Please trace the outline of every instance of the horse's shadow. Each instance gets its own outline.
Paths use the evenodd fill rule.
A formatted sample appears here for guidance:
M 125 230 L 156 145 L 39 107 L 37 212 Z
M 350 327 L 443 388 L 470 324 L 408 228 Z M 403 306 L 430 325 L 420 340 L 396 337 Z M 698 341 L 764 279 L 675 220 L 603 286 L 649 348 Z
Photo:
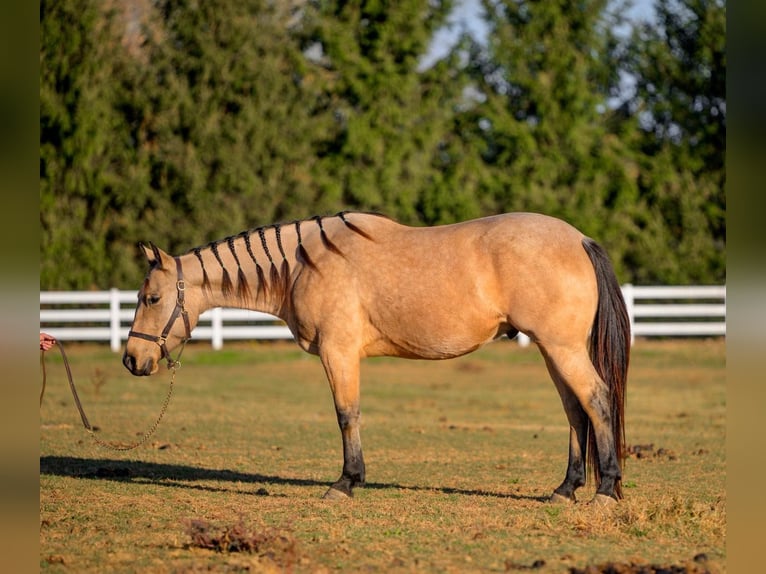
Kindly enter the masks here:
M 329 487 L 329 482 L 306 479 L 240 472 L 223 469 L 212 469 L 193 466 L 129 460 L 98 459 L 48 455 L 40 457 L 40 475 L 60 476 L 72 478 L 150 484 L 170 487 L 213 492 L 228 492 L 252 495 L 271 495 L 264 488 L 253 490 L 242 489 L 238 484 L 268 484 L 313 487 Z M 384 483 L 366 482 L 363 489 L 389 489 L 438 492 L 469 496 L 482 496 L 509 499 L 545 502 L 549 497 L 482 490 L 420 485 L 405 485 L 394 483 Z M 211 482 L 230 483 L 230 486 L 210 486 Z

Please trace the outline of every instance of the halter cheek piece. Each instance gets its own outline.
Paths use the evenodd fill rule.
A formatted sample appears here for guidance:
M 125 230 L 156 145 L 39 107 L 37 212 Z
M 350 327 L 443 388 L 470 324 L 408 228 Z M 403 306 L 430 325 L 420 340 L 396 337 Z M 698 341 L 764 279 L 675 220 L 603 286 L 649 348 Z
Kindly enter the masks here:
M 180 259 L 177 257 L 175 258 L 178 279 L 176 284 L 177 292 L 177 299 L 176 304 L 172 313 L 160 336 L 154 336 L 131 330 L 128 332 L 128 337 L 135 337 L 150 341 L 158 344 L 161 350 L 161 357 L 166 360 L 168 369 L 173 369 L 180 366 L 180 357 L 187 341 L 191 339 L 191 332 L 188 314 L 184 307 L 184 297 L 185 287 Z M 181 342 L 181 348 L 176 359 L 172 359 L 166 345 L 166 339 L 179 315 L 183 318 L 185 329 L 185 336 Z

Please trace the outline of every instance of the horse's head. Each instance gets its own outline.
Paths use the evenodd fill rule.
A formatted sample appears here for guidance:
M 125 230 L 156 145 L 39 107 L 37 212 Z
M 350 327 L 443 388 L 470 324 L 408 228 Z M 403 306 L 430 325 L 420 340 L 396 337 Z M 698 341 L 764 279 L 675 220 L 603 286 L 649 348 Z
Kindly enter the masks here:
M 134 375 L 140 376 L 151 375 L 157 371 L 161 359 L 167 360 L 169 369 L 177 363 L 170 357 L 170 352 L 190 338 L 192 329 L 197 322 L 197 313 L 188 311 L 189 299 L 186 295 L 186 289 L 180 259 L 172 257 L 152 244 L 148 246 L 140 245 L 146 256 L 150 267 L 138 296 L 137 307 L 123 358 L 123 364 Z

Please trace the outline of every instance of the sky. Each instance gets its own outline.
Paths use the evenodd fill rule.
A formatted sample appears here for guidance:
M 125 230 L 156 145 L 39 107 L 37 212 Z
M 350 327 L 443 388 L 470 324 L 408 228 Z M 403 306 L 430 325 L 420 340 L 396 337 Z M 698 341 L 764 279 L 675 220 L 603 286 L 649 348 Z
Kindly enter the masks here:
M 432 48 L 429 54 L 421 63 L 421 68 L 426 68 L 445 55 L 458 39 L 463 32 L 467 32 L 475 39 L 481 42 L 487 33 L 487 27 L 481 16 L 482 12 L 481 0 L 456 0 L 454 9 L 448 20 L 448 24 L 435 34 L 432 44 Z M 648 20 L 652 18 L 654 0 L 632 0 L 632 5 L 627 14 L 635 20 Z

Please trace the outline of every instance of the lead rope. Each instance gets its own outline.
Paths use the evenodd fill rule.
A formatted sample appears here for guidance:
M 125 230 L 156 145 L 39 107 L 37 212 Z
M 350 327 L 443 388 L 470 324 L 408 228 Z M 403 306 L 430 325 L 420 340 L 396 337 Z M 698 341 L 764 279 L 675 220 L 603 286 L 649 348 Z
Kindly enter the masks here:
M 159 416 L 151 427 L 143 435 L 137 442 L 130 444 L 117 443 L 102 440 L 96 436 L 95 430 L 88 420 L 81 403 L 75 386 L 68 359 L 62 345 L 57 339 L 55 343 L 61 354 L 67 375 L 68 380 L 75 404 L 78 410 L 85 428 L 96 443 L 103 447 L 118 451 L 127 451 L 135 449 L 142 445 L 150 438 L 157 428 L 167 409 L 173 392 L 173 387 L 176 371 L 180 363 L 176 360 L 173 364 L 169 364 L 168 367 L 172 372 L 169 389 L 162 406 Z M 43 375 L 42 388 L 40 396 L 40 404 L 41 406 L 46 386 L 46 371 L 44 357 L 45 351 L 41 350 L 40 359 Z

